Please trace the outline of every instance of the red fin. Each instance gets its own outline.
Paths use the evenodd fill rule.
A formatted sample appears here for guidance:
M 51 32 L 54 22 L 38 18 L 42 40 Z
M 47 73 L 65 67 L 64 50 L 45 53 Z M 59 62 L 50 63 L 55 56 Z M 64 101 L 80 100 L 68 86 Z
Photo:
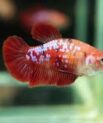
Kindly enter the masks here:
M 38 24 L 33 26 L 31 33 L 33 38 L 44 43 L 46 42 L 60 38 L 62 38 L 62 37 L 59 31 L 54 27 L 48 24 L 44 23 L 40 23 Z
M 74 82 L 77 77 L 76 75 L 72 74 L 65 74 L 61 72 L 57 71 L 59 70 L 53 69 L 48 69 L 45 67 L 44 69 L 39 67 L 35 67 L 38 68 L 33 71 L 31 72 L 33 72 L 31 78 L 29 85 L 30 87 L 44 85 L 50 85 L 61 86 L 65 86 L 70 84 Z
M 6 66 L 8 70 L 11 74 L 13 76 L 17 79 L 21 81 L 27 81 L 29 80 L 29 76 L 28 71 L 30 69 L 26 62 L 26 60 L 25 56 L 26 52 L 29 47 L 22 38 L 15 36 L 11 36 L 7 38 L 4 43 L 3 47 L 3 51 L 4 61 Z
M 77 77 L 78 76 L 70 73 L 64 73 L 66 74 L 62 73 L 59 73 L 60 77 L 61 78 L 58 78 L 57 86 L 64 86 L 72 84 L 76 79 Z

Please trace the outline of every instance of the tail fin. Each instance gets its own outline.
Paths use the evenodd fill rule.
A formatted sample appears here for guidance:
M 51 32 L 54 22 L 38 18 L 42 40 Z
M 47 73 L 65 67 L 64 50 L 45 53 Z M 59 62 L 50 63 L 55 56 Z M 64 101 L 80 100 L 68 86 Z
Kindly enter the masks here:
M 29 69 L 27 64 L 26 62 L 26 58 L 25 56 L 27 51 L 29 47 L 22 38 L 15 36 L 11 36 L 7 38 L 4 43 L 3 48 L 3 55 L 5 64 L 8 70 L 11 74 L 13 76 L 17 79 L 23 82 L 28 81 L 29 76 L 27 72 L 26 73 L 27 69 Z

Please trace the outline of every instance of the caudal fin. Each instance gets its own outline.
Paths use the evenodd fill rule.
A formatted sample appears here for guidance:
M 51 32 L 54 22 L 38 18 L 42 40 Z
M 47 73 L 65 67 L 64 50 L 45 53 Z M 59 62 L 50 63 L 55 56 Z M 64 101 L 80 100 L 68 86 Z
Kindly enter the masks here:
M 3 55 L 5 64 L 8 70 L 11 74 L 13 76 L 17 79 L 23 82 L 27 81 L 29 80 L 29 76 L 27 71 L 28 71 L 29 68 L 27 64 L 26 58 L 25 56 L 27 51 L 29 47 L 23 39 L 19 37 L 15 36 L 11 36 L 7 38 L 4 43 L 3 48 Z

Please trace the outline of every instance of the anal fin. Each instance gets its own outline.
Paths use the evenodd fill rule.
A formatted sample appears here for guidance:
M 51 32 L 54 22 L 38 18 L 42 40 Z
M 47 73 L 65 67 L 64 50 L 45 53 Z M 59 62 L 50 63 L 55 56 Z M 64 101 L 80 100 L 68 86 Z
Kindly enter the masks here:
M 32 74 L 31 79 L 29 85 L 30 87 L 37 86 L 46 85 L 61 86 L 66 86 L 74 82 L 77 77 L 77 76 L 73 74 L 69 74 L 61 72 L 57 71 L 59 70 L 53 69 L 45 69 L 47 68 L 43 69 L 41 68 L 43 67 L 39 68 L 41 67 L 37 67 L 37 69 L 33 68 L 35 69 L 33 73 Z

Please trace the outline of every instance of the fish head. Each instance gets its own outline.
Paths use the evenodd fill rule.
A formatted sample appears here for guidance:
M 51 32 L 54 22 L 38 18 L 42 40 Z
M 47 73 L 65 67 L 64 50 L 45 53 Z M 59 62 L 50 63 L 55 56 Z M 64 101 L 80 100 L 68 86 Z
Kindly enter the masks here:
M 96 57 L 95 64 L 97 71 L 103 71 L 103 55 L 101 56 Z
M 86 71 L 85 69 L 86 73 L 86 74 L 91 75 L 93 75 L 99 72 L 103 72 L 103 52 L 102 51 L 98 51 L 97 49 L 97 51 L 92 53 L 92 52 L 88 55 L 87 56 L 85 60 L 85 65 Z

